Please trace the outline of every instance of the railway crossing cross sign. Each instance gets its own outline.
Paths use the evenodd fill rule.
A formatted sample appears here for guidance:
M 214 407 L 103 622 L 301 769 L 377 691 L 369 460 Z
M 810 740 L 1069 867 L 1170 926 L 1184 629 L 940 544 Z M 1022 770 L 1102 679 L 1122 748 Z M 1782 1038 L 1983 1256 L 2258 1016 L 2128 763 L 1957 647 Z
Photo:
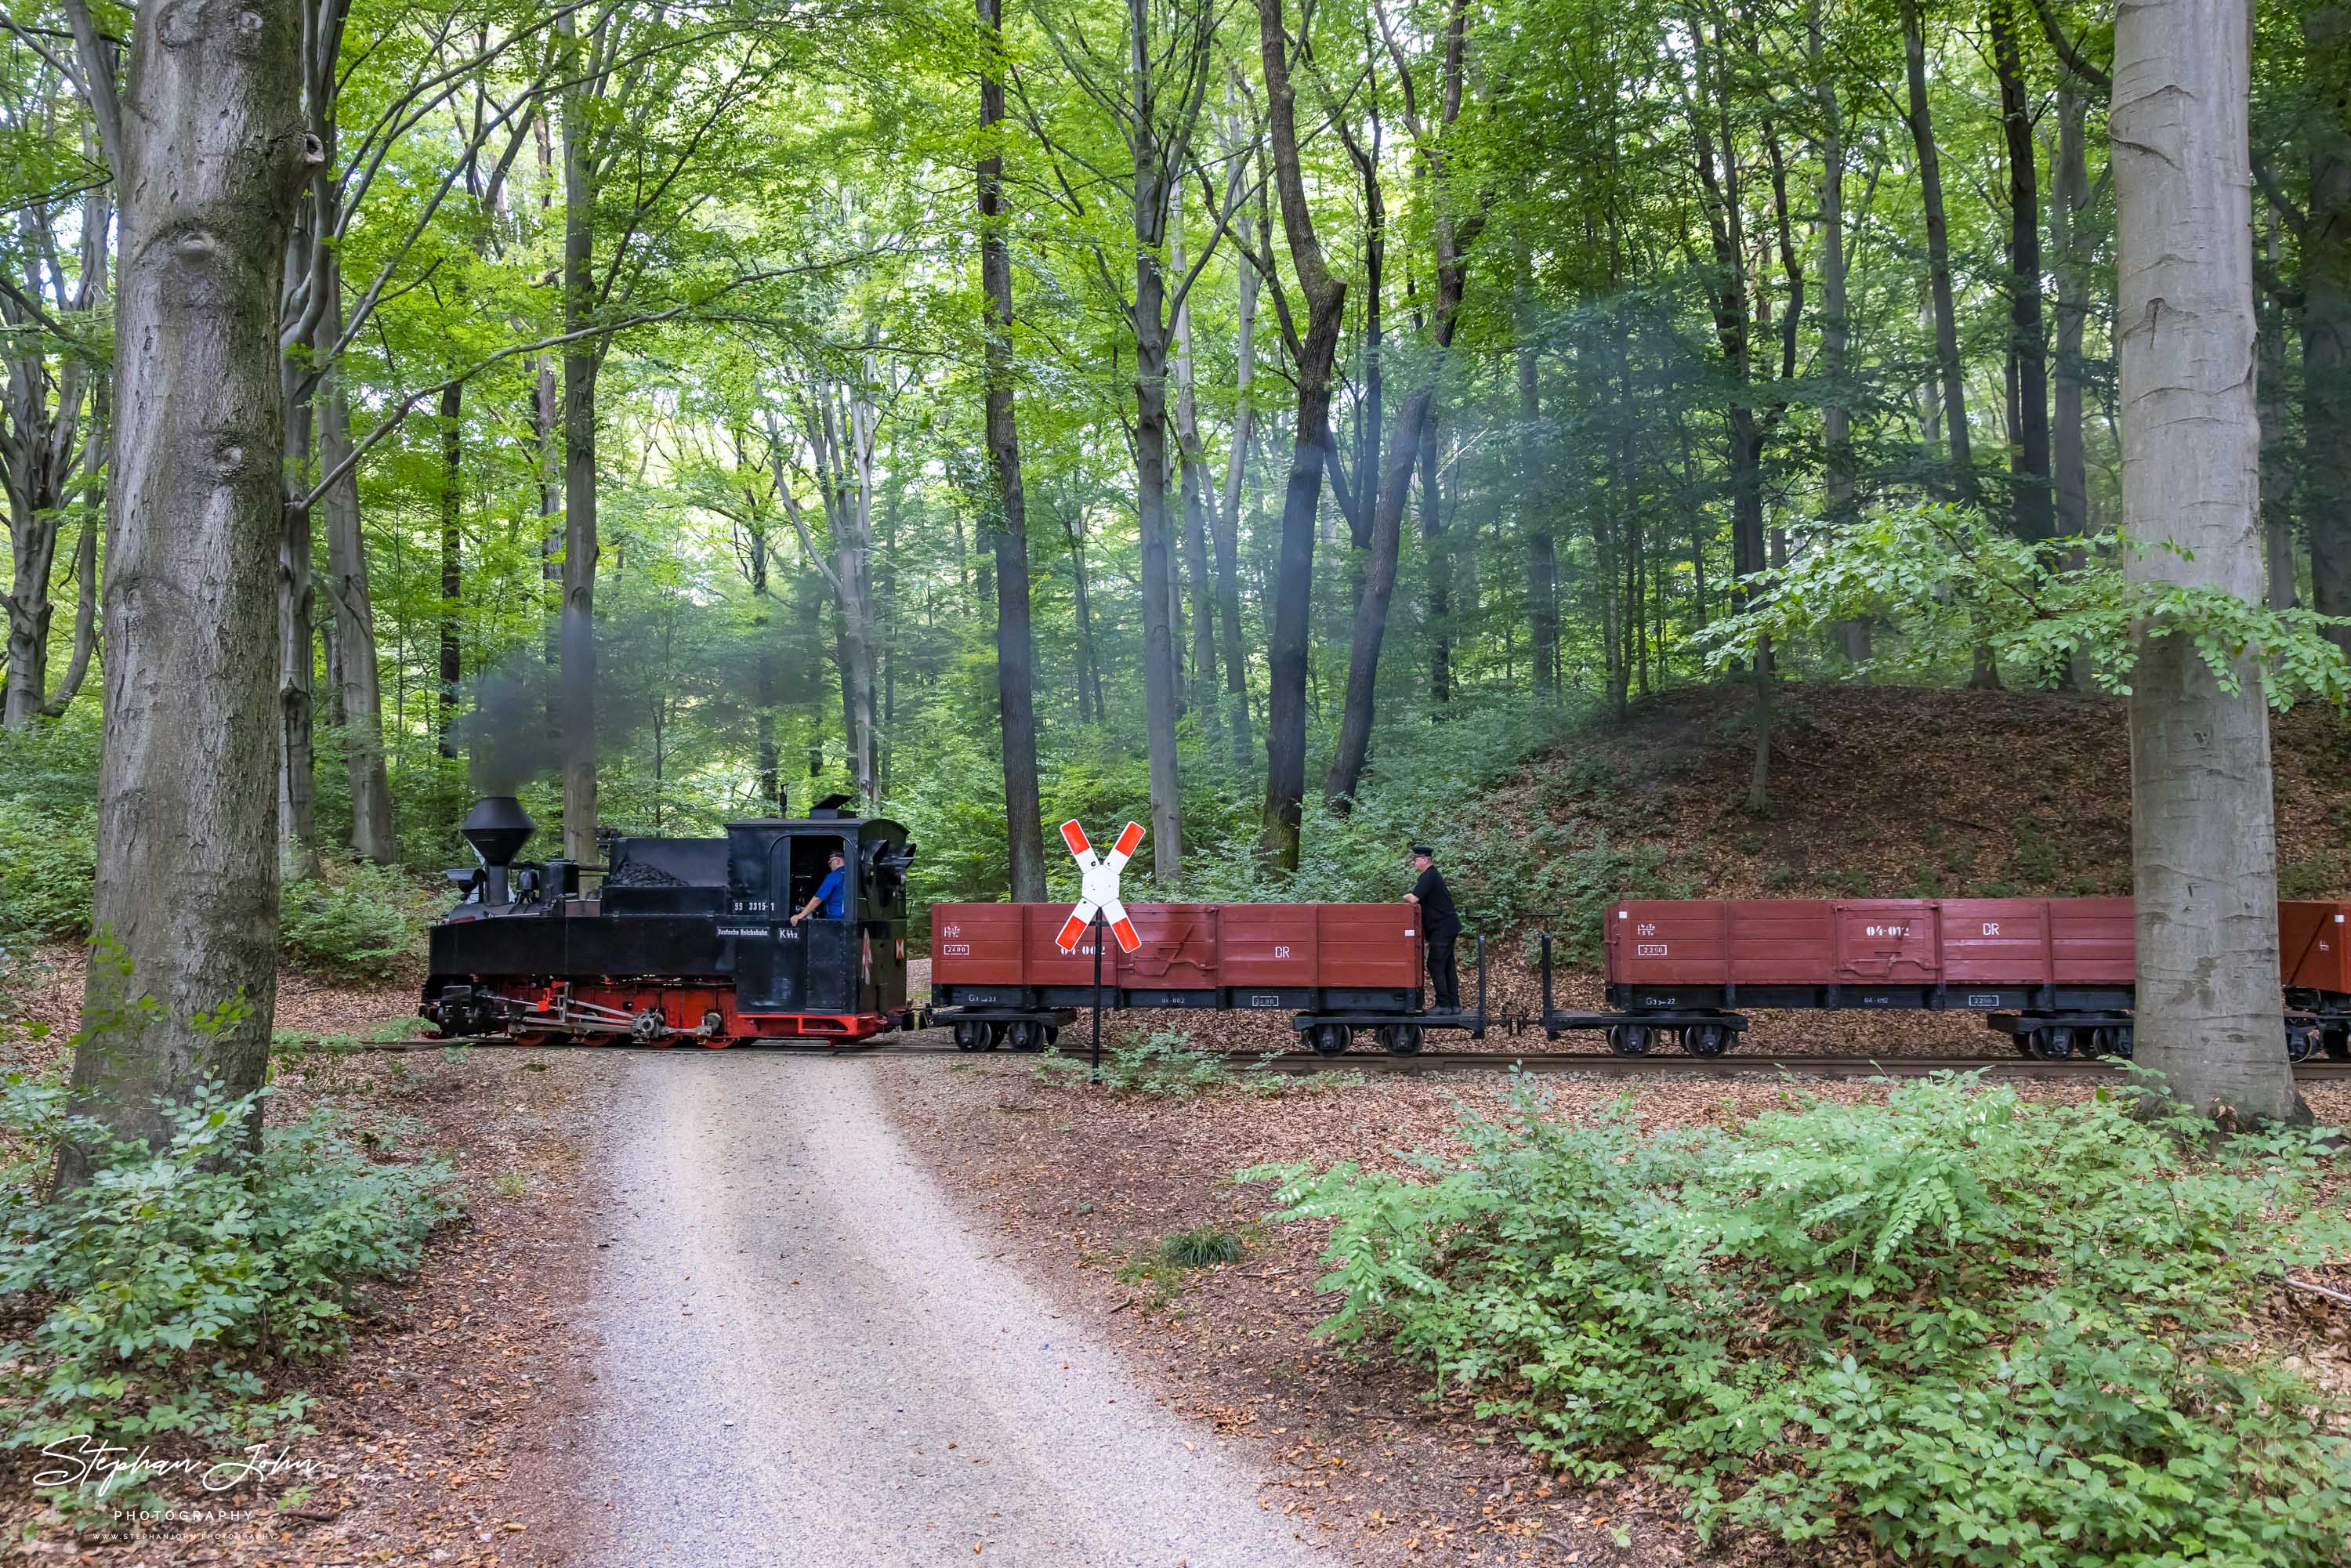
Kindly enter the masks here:
M 1140 947 L 1140 939 L 1119 898 L 1122 869 L 1145 837 L 1142 825 L 1130 820 L 1105 857 L 1096 853 L 1080 823 L 1073 819 L 1061 824 L 1060 831 L 1081 873 L 1081 895 L 1057 935 L 1057 946 L 1065 953 L 1074 952 L 1086 929 L 1099 915 L 1106 924 L 1123 952 L 1133 954 Z

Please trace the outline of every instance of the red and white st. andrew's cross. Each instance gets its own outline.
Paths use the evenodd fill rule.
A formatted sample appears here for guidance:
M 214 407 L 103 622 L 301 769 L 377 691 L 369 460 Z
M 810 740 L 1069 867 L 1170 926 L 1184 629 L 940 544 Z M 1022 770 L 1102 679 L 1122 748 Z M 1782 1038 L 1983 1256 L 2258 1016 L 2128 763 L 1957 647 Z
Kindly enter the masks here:
M 1107 856 L 1098 856 L 1079 822 L 1073 820 L 1061 824 L 1061 832 L 1081 873 L 1081 895 L 1056 936 L 1057 944 L 1064 953 L 1073 952 L 1097 913 L 1102 914 L 1123 951 L 1131 955 L 1140 947 L 1140 939 L 1119 897 L 1121 872 L 1144 837 L 1144 829 L 1134 821 L 1127 823 Z

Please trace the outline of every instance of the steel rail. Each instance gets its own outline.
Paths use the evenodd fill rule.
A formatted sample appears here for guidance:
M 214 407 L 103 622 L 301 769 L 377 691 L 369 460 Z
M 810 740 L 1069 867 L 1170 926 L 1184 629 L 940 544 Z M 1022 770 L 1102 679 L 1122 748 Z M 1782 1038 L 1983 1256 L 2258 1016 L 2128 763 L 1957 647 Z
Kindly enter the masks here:
M 1863 1056 L 1751 1053 L 1706 1057 L 1667 1055 L 1624 1056 L 1595 1051 L 1427 1051 L 1409 1056 L 1354 1051 L 1331 1056 L 1305 1052 L 1200 1051 L 1222 1059 L 1239 1070 L 1301 1073 L 1345 1071 L 1408 1076 L 1460 1071 L 1498 1071 L 1518 1068 L 1531 1073 L 1623 1079 L 1646 1075 L 1732 1079 L 1782 1076 L 1833 1079 L 1917 1078 L 1941 1071 L 1980 1071 L 1994 1079 L 2123 1078 L 2122 1064 L 2109 1060 L 2078 1059 L 2058 1061 L 2017 1057 Z M 311 1045 L 329 1054 L 404 1053 L 461 1049 L 698 1053 L 710 1049 L 690 1040 L 669 1045 L 521 1046 L 504 1039 L 374 1041 L 279 1040 L 277 1046 Z M 737 1045 L 723 1049 L 752 1054 L 829 1056 L 1023 1060 L 1024 1052 L 967 1052 L 916 1036 L 881 1042 L 837 1045 L 802 1043 Z M 2313 1060 L 2295 1065 L 2296 1077 L 2313 1082 L 2351 1081 L 2351 1062 Z

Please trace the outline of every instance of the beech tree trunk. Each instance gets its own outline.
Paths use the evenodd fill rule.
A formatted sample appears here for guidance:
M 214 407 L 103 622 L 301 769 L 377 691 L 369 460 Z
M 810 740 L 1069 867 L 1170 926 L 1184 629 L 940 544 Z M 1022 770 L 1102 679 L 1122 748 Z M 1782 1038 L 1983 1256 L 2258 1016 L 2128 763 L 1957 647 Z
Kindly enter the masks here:
M 1822 0 L 1812 0 L 1807 13 L 1807 57 L 1820 116 L 1819 152 L 1823 172 L 1820 188 L 1822 282 L 1822 371 L 1832 386 L 1821 411 L 1824 454 L 1823 480 L 1828 517 L 1834 523 L 1851 524 L 1857 513 L 1850 408 L 1844 400 L 1849 337 L 1844 199 L 1844 134 L 1841 102 L 1823 53 Z M 1872 656 L 1872 626 L 1866 618 L 1840 622 L 1837 641 L 1846 657 L 1858 664 Z
M 284 472 L 287 487 L 281 522 L 277 567 L 280 732 L 279 756 L 279 827 L 286 874 L 295 878 L 315 875 L 320 867 L 316 828 L 314 612 L 314 535 L 310 509 L 298 504 L 317 474 L 310 459 L 313 412 L 306 369 L 315 341 L 306 340 L 297 354 L 280 356 Z M 308 247 L 298 238 L 295 255 Z
M 2051 232 L 2058 283 L 2052 438 L 2052 473 L 2056 528 L 2062 535 L 2080 537 L 2089 527 L 2084 427 L 2085 377 L 2083 353 L 2089 303 L 2088 267 L 2075 226 L 2092 199 L 2087 163 L 2086 99 L 2077 82 L 2069 78 L 2058 96 L 2058 152 L 2053 166 Z
M 1555 537 L 1541 480 L 1542 454 L 1539 425 L 1541 408 L 1539 350 L 1531 339 L 1531 313 L 1522 306 L 1518 313 L 1520 340 L 1514 350 L 1519 407 L 1519 502 L 1525 522 L 1528 575 L 1527 619 L 1531 641 L 1531 660 L 1533 692 L 1540 702 L 1556 700 L 1560 684 L 1558 577 Z
M 352 819 L 350 846 L 359 857 L 387 865 L 398 858 L 382 730 L 381 695 L 366 550 L 355 474 L 347 471 L 321 497 L 328 528 L 329 575 L 328 594 L 340 656 L 337 668 Z M 347 398 L 338 372 L 324 386 L 320 419 L 321 465 L 329 473 L 345 465 L 352 446 Z M 336 304 L 326 319 L 340 329 L 340 308 Z
M 2126 531 L 2149 547 L 2128 554 L 2125 570 L 2134 581 L 2189 583 L 2258 600 L 2262 589 L 2259 512 L 2259 428 L 2255 402 L 2249 123 L 2251 0 L 2143 0 L 2117 11 L 2110 134 L 2118 236 L 2116 330 Z M 2137 940 L 2137 1055 L 2175 1100 L 2203 1114 L 2251 1121 L 2305 1119 L 2281 1039 L 2273 810 L 2268 716 L 2251 655 L 2241 661 L 2237 691 L 2226 691 L 2189 637 L 2155 627 L 2142 633 L 2130 702 Z
M 462 384 L 453 384 L 443 390 L 439 402 L 442 469 L 439 499 L 440 607 L 438 624 L 438 666 L 437 737 L 440 754 L 446 758 L 458 755 L 453 736 L 462 675 L 462 648 L 459 620 L 463 588 L 462 530 Z
M 978 21 L 989 56 L 981 73 L 982 156 L 977 166 L 977 204 L 986 330 L 986 429 L 998 510 L 995 524 L 997 611 L 996 645 L 1010 894 L 1015 903 L 1043 902 L 1047 893 L 1043 859 L 1033 684 L 1034 665 L 1025 503 L 1014 407 L 1011 342 L 1012 293 L 999 137 L 1005 115 L 1000 0 L 977 0 Z
M 2051 442 L 2046 353 L 2043 339 L 2037 150 L 2032 132 L 2030 99 L 2023 74 L 2014 0 L 1991 0 L 1988 15 L 2000 90 L 2010 182 L 2010 237 L 2011 350 L 2015 367 L 2015 418 L 2010 434 L 2014 530 L 2022 538 L 2039 540 L 2054 533 L 2051 480 Z
M 1948 229 L 1938 154 L 1929 110 L 1920 0 L 1902 0 L 1901 10 L 1907 74 L 1907 121 L 1917 160 L 1925 224 L 1942 418 L 1947 428 L 1951 482 L 1961 499 L 1974 504 L 1978 493 L 1966 408 L 1964 369 L 1959 347 Z
M 2322 111 L 2310 114 L 2304 131 L 2311 144 L 2306 224 L 2302 236 L 2305 467 L 2303 512 L 2313 568 L 2313 608 L 2325 616 L 2351 616 L 2351 130 L 2342 88 L 2351 46 L 2351 11 L 2340 5 L 2312 6 L 2304 16 L 2306 75 L 2314 82 L 2329 84 Z M 2351 627 L 2331 627 L 2325 635 L 2351 654 Z
M 585 866 L 599 863 L 594 587 L 599 555 L 596 457 L 597 416 L 595 400 L 600 357 L 591 340 L 568 344 L 563 356 L 564 555 L 559 633 L 564 854 Z M 595 194 L 588 140 L 589 88 L 583 82 L 568 87 L 562 99 L 564 184 L 563 291 L 566 332 L 582 331 L 594 307 L 591 268 Z M 569 43 L 570 18 L 558 21 L 558 31 Z
M 158 1140 L 171 1106 L 206 1078 L 242 1096 L 265 1080 L 274 999 L 278 925 L 277 595 L 284 436 L 277 329 L 280 278 L 299 183 L 321 151 L 302 122 L 297 8 L 205 2 L 148 13 L 134 30 L 120 131 L 116 416 L 108 508 L 103 758 L 100 770 L 94 926 L 101 955 L 89 971 L 72 1080 L 80 1108 L 125 1136 Z M 66 1178 L 84 1175 L 83 1156 L 68 1148 L 60 1158 Z
M 1299 862 L 1304 788 L 1306 699 L 1316 515 L 1322 485 L 1323 432 L 1328 428 L 1332 371 L 1343 322 L 1345 281 L 1329 272 L 1316 235 L 1301 169 L 1282 0 L 1257 0 L 1274 174 L 1290 256 L 1307 308 L 1307 329 L 1297 348 L 1297 401 L 1290 467 L 1286 483 L 1269 653 L 1268 778 L 1260 835 L 1262 855 L 1276 869 L 1294 872 Z
M 2272 609 L 2294 608 L 2298 602 L 2293 528 L 2297 457 L 2293 448 L 2287 383 L 2286 307 L 2265 288 L 2257 297 L 2257 396 L 2262 441 L 2261 487 L 2267 601 Z M 2279 224 L 2273 212 L 2265 226 L 2264 255 L 2273 276 L 2283 250 Z
M 1426 591 L 1426 622 L 1430 640 L 1429 692 L 1432 703 L 1448 704 L 1452 695 L 1451 660 L 1453 553 L 1442 507 L 1438 446 L 1438 420 L 1433 412 L 1423 426 L 1418 459 L 1422 541 L 1428 577 Z
M 1255 267 L 1245 261 L 1238 267 L 1235 384 L 1236 410 L 1226 476 L 1214 530 L 1217 587 L 1217 608 L 1224 662 L 1228 737 L 1234 770 L 1247 775 L 1254 767 L 1254 746 L 1247 675 L 1247 657 L 1242 639 L 1238 575 L 1238 528 L 1244 492 L 1255 493 L 1251 477 L 1256 414 L 1251 400 L 1254 374 L 1256 316 L 1260 279 Z M 1270 255 L 1270 228 L 1259 192 L 1260 254 Z
M 1216 603 L 1207 534 L 1206 459 L 1197 414 L 1195 382 L 1192 326 L 1187 297 L 1176 308 L 1175 332 L 1176 423 L 1186 575 L 1191 582 L 1191 652 L 1189 706 L 1198 714 L 1203 736 L 1212 750 L 1216 747 L 1222 718 L 1217 699 Z M 1186 275 L 1182 204 L 1177 201 L 1171 223 L 1171 256 L 1174 274 L 1180 278 Z

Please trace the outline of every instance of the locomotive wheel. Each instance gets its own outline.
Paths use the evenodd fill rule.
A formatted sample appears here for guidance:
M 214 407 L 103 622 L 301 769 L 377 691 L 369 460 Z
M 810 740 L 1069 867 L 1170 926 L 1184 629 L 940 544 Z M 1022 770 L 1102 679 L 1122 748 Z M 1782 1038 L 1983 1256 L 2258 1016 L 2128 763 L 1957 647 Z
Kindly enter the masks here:
M 1308 1032 L 1309 1042 L 1315 1052 L 1324 1056 L 1336 1056 L 1345 1053 L 1351 1043 L 1353 1031 L 1347 1025 L 1336 1023 L 1325 1023 L 1313 1026 Z
M 511 1037 L 513 1045 L 520 1048 L 536 1049 L 549 1045 L 555 1037 L 549 1031 L 525 1031 L 517 1033 Z
M 1424 1029 L 1418 1024 L 1393 1024 L 1380 1027 L 1379 1040 L 1390 1054 L 1397 1056 L 1415 1056 L 1421 1051 L 1424 1042 Z
M 1612 1051 L 1622 1056 L 1635 1057 L 1647 1055 L 1654 1042 L 1655 1031 L 1648 1026 L 1635 1024 L 1616 1024 L 1608 1029 L 1606 1039 Z
M 2321 1043 L 2326 1057 L 2335 1061 L 2351 1061 L 2351 1030 L 2343 1025 L 2330 1025 L 2321 1031 Z
M 953 1025 L 952 1037 L 958 1051 L 974 1052 L 986 1049 L 988 1025 L 976 1020 L 959 1020 Z
M 2058 1024 L 2046 1026 L 2034 1031 L 2034 1052 L 2043 1060 L 2053 1061 L 2069 1060 L 2074 1055 L 2078 1030 L 2073 1026 Z
M 1043 1048 L 1043 1031 L 1036 1022 L 1023 1019 L 1012 1021 L 1006 1026 L 1005 1042 L 1014 1052 L 1033 1053 Z
M 2317 1049 L 2317 1030 L 2312 1026 L 2288 1023 L 2285 1027 L 2286 1051 L 2290 1061 L 2299 1063 L 2307 1060 Z
M 1724 1025 L 1714 1023 L 1702 1023 L 1686 1027 L 1682 1032 L 1682 1042 L 1688 1054 L 1702 1057 L 1717 1057 L 1724 1054 L 1729 1047 L 1730 1032 Z

